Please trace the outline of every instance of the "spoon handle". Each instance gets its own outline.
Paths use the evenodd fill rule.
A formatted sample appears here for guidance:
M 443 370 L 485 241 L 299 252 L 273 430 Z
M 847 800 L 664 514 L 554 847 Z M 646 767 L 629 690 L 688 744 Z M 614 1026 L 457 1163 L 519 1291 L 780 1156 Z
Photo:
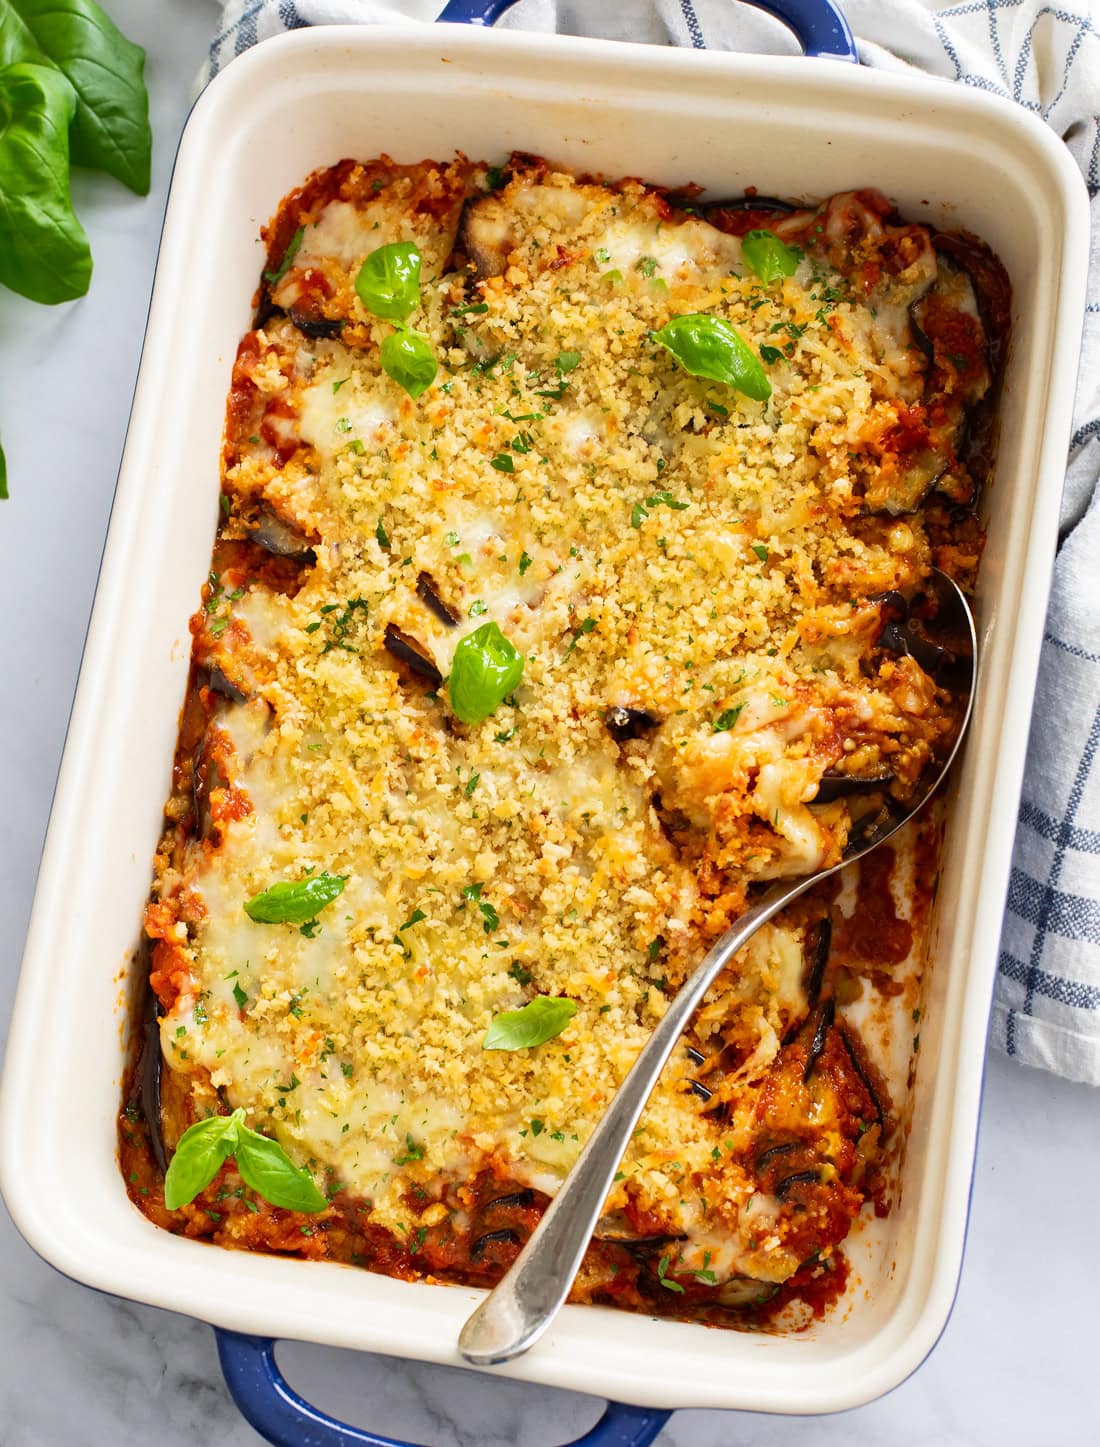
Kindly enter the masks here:
M 507 1362 L 526 1351 L 545 1332 L 566 1299 L 602 1211 L 618 1166 L 655 1084 L 685 1026 L 713 981 L 759 928 L 819 877 L 776 882 L 715 944 L 682 987 L 640 1053 L 566 1179 L 511 1268 L 465 1323 L 459 1338 L 460 1353 L 472 1364 L 484 1366 Z

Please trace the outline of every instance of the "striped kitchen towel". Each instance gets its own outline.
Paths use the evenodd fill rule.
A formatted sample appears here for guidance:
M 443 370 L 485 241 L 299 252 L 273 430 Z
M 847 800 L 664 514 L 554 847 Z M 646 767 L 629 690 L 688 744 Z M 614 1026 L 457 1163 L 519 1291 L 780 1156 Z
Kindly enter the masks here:
M 841 0 L 866 65 L 897 69 L 908 66 L 1009 97 L 1042 117 L 1064 139 L 1087 180 L 1093 208 L 1093 263 L 1082 366 L 1061 518 L 1062 533 L 1043 651 L 993 1010 L 993 1041 L 1011 1056 L 1078 1081 L 1100 1084 L 1100 585 L 1095 564 L 1100 555 L 1100 7 L 1092 0 L 1064 0 L 1056 6 L 1037 0 Z M 704 48 L 794 51 L 792 37 L 763 13 L 729 0 L 523 0 L 501 25 Z M 435 20 L 442 0 L 227 0 L 203 76 L 204 80 L 257 41 L 289 29 L 321 23 L 414 23 Z

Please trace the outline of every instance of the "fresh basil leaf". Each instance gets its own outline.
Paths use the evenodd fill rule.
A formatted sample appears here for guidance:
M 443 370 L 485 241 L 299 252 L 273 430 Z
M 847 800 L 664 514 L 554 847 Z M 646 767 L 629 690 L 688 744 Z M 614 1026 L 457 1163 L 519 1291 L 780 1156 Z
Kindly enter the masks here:
M 245 1112 L 239 1108 L 229 1116 L 214 1116 L 193 1125 L 181 1135 L 165 1176 L 164 1197 L 166 1209 L 174 1210 L 191 1202 L 215 1177 L 224 1162 L 236 1150 Z
M 242 1125 L 236 1149 L 236 1165 L 244 1182 L 271 1204 L 284 1209 L 309 1213 L 325 1210 L 329 1203 L 306 1170 L 297 1168 L 279 1143 Z
M 383 370 L 415 400 L 431 385 L 437 375 L 438 365 L 427 336 L 402 326 L 383 340 L 380 351 Z
M 523 657 L 505 637 L 494 621 L 481 626 L 462 639 L 455 650 L 448 685 L 451 707 L 457 717 L 465 723 L 477 723 L 487 718 L 518 685 L 523 673 Z
M 0 500 L 5 500 L 9 497 L 7 486 L 7 471 L 6 460 L 2 445 L 0 445 Z
M 71 162 L 108 173 L 141 196 L 148 192 L 150 184 L 151 136 L 148 118 L 148 97 L 143 78 L 144 50 L 127 40 L 94 0 L 0 0 L 0 66 L 21 62 L 52 65 L 65 76 L 76 95 L 76 108 L 71 131 Z
M 798 265 L 799 253 L 788 246 L 769 229 L 750 230 L 742 239 L 742 254 L 747 264 L 759 279 L 766 285 L 779 278 L 793 275 Z
M 697 313 L 676 316 L 652 336 L 673 355 L 684 369 L 692 375 L 728 385 L 757 401 L 766 401 L 772 390 L 761 362 L 737 331 L 722 318 Z
M 278 267 L 272 271 L 264 271 L 263 276 L 270 286 L 274 287 L 283 279 L 296 257 L 304 238 L 305 226 L 299 226 L 287 244 Z M 334 383 L 333 388 L 334 394 L 344 382 Z
M 69 126 L 77 100 L 71 86 L 57 70 L 34 64 L 15 64 L 0 71 L 0 282 L 34 301 L 52 304 L 74 299 L 87 292 L 93 264 L 87 238 L 72 209 L 69 186 Z
M 364 307 L 375 316 L 399 323 L 406 320 L 419 304 L 421 255 L 413 242 L 397 242 L 380 247 L 366 257 L 356 277 L 355 288 Z
M 245 904 L 245 911 L 254 922 L 270 924 L 279 923 L 304 924 L 313 920 L 318 913 L 342 893 L 347 881 L 348 876 L 335 876 L 325 872 L 297 882 L 279 882 L 254 897 Z
M 558 997 L 538 996 L 519 1010 L 502 1012 L 494 1017 L 482 1043 L 482 1049 L 515 1051 L 535 1047 L 559 1035 L 578 1011 L 574 1000 Z

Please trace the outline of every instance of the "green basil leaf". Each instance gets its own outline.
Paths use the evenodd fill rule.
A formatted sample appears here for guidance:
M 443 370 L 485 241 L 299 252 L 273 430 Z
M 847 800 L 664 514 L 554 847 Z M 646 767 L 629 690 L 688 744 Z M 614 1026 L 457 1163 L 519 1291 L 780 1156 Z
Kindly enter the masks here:
M 305 227 L 299 226 L 287 244 L 278 267 L 272 271 L 264 271 L 263 277 L 272 287 L 276 286 L 284 277 L 292 264 L 301 246 L 304 237 Z M 333 391 L 336 392 L 343 382 L 333 384 Z
M 143 78 L 144 50 L 127 40 L 94 0 L 0 0 L 0 66 L 21 62 L 51 65 L 63 74 L 76 94 L 76 108 L 71 131 L 72 163 L 108 173 L 141 196 L 148 192 L 150 184 L 151 138 L 148 116 L 148 97 Z
M 279 1143 L 242 1125 L 236 1149 L 236 1162 L 238 1170 L 245 1183 L 271 1204 L 284 1209 L 309 1213 L 325 1210 L 329 1203 L 306 1170 L 297 1168 Z
M 538 996 L 519 1010 L 502 1012 L 494 1017 L 482 1043 L 482 1049 L 515 1051 L 535 1047 L 559 1035 L 578 1011 L 574 1000 L 558 997 Z
M 77 100 L 71 86 L 57 70 L 34 64 L 15 64 L 0 71 L 0 282 L 34 301 L 51 304 L 73 299 L 87 292 L 93 264 L 87 238 L 72 209 L 69 186 L 69 126 Z
M 364 307 L 375 316 L 400 323 L 406 320 L 419 304 L 421 255 L 417 247 L 412 242 L 397 242 L 380 247 L 366 257 L 356 277 L 355 288 Z
M 229 1116 L 214 1116 L 193 1125 L 181 1135 L 165 1176 L 164 1187 L 165 1206 L 171 1211 L 191 1202 L 215 1177 L 224 1162 L 236 1150 L 245 1112 L 239 1108 Z
M 383 339 L 380 351 L 383 370 L 415 400 L 433 383 L 438 370 L 438 364 L 427 337 L 416 331 L 402 327 Z
M 6 460 L 2 445 L 0 445 L 0 500 L 5 500 L 9 497 L 7 486 L 7 471 Z
M 313 920 L 318 913 L 342 893 L 347 881 L 347 876 L 335 876 L 325 872 L 297 882 L 279 882 L 254 897 L 245 904 L 245 911 L 254 922 L 271 924 L 278 923 L 304 924 Z
M 522 656 L 507 639 L 494 621 L 483 625 L 462 639 L 455 650 L 448 686 L 451 708 L 459 719 L 467 723 L 477 723 L 488 717 L 515 688 L 522 677 L 524 661 Z
M 766 285 L 779 278 L 793 275 L 797 268 L 800 255 L 769 230 L 759 229 L 748 232 L 742 239 L 742 254 L 747 264 L 759 279 Z
M 728 385 L 757 401 L 766 401 L 772 390 L 761 362 L 737 331 L 721 318 L 699 313 L 676 316 L 654 334 L 655 339 L 673 355 L 684 369 L 692 375 Z

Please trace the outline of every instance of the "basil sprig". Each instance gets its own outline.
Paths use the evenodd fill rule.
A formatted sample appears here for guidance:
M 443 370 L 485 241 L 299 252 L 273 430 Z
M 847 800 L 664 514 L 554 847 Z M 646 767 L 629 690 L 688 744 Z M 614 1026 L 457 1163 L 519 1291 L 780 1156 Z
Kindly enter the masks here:
M 328 1202 L 306 1170 L 297 1168 L 278 1142 L 252 1130 L 244 1124 L 245 1110 L 237 1109 L 229 1116 L 214 1116 L 193 1125 L 181 1136 L 165 1176 L 164 1195 L 166 1208 L 175 1210 L 189 1203 L 211 1183 L 226 1160 L 235 1154 L 237 1168 L 245 1183 L 271 1204 L 289 1210 L 312 1213 L 326 1209 Z
M 766 285 L 779 278 L 793 275 L 798 265 L 799 253 L 788 246 L 770 230 L 760 229 L 748 232 L 742 239 L 742 254 L 745 261 L 757 277 Z
M 503 634 L 495 621 L 481 626 L 462 639 L 455 650 L 448 686 L 451 707 L 456 716 L 465 723 L 478 723 L 488 717 L 515 688 L 522 678 L 524 659 Z
M 323 872 L 318 875 L 296 882 L 279 882 L 246 902 L 245 911 L 254 922 L 267 924 L 286 923 L 302 925 L 315 919 L 319 911 L 336 899 L 344 890 L 348 876 L 336 876 Z
M 404 323 L 419 304 L 420 293 L 421 254 L 413 242 L 398 242 L 379 247 L 366 257 L 356 277 L 355 288 L 364 307 L 375 316 L 398 323 Z
M 755 400 L 765 401 L 770 397 L 772 389 L 761 362 L 737 331 L 723 319 L 705 314 L 695 313 L 675 316 L 662 328 L 653 334 L 654 338 L 673 355 L 683 368 L 692 375 L 728 385 Z
M 415 400 L 431 385 L 437 375 L 438 364 L 427 337 L 405 324 L 420 302 L 421 253 L 413 242 L 395 242 L 378 248 L 366 257 L 356 277 L 355 288 L 362 304 L 371 314 L 395 323 L 396 330 L 382 341 L 380 353 L 383 370 Z
M 380 352 L 382 365 L 385 372 L 415 400 L 431 385 L 437 375 L 438 365 L 428 338 L 421 333 L 410 328 L 401 326 L 382 341 Z
M 538 995 L 519 1010 L 502 1012 L 494 1017 L 482 1043 L 482 1049 L 515 1051 L 535 1047 L 559 1035 L 578 1011 L 576 1003 L 570 999 Z
M 87 237 L 73 210 L 70 189 L 70 164 L 108 173 L 141 196 L 149 191 L 151 146 L 147 96 L 143 80 L 144 51 L 127 40 L 94 0 L 0 0 L 0 283 L 37 302 L 52 304 L 77 298 L 87 291 L 93 266 Z M 0 448 L 0 498 L 7 498 L 5 458 Z

